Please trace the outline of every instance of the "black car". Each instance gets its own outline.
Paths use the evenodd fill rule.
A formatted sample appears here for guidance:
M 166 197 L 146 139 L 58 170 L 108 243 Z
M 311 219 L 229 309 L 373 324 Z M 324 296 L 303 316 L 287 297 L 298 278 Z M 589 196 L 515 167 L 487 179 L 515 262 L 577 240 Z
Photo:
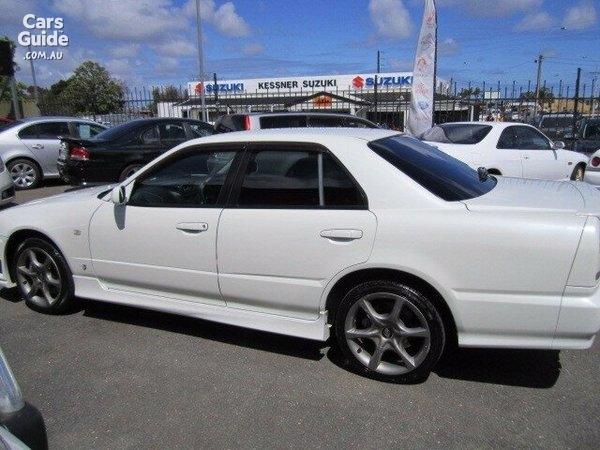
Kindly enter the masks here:
M 81 139 L 63 136 L 57 164 L 60 177 L 71 185 L 108 183 L 122 181 L 144 165 L 163 153 L 179 144 L 188 140 L 213 134 L 215 130 L 210 124 L 193 119 L 156 118 L 135 120 L 109 129 L 90 139 Z
M 591 156 L 596 150 L 600 149 L 600 117 L 594 118 L 583 118 L 578 124 L 577 140 L 575 142 L 573 146 L 573 150 Z

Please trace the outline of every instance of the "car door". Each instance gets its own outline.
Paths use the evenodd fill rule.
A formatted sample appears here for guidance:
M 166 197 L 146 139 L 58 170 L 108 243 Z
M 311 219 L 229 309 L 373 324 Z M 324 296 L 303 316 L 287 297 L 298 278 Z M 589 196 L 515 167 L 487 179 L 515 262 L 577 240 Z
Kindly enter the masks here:
M 142 293 L 155 296 L 208 304 L 223 305 L 217 279 L 216 250 L 217 227 L 225 193 L 225 186 L 238 149 L 234 147 L 208 146 L 181 151 L 158 163 L 135 178 L 127 188 L 131 192 L 125 205 L 116 205 L 111 202 L 103 203 L 94 214 L 90 222 L 89 231 L 90 248 L 94 272 L 105 288 Z
M 254 145 L 247 151 L 234 187 L 230 205 L 221 213 L 217 243 L 219 282 L 222 294 L 228 306 L 308 320 L 317 319 L 319 312 L 319 302 L 325 286 L 336 274 L 350 266 L 366 261 L 370 255 L 376 230 L 376 218 L 367 208 L 367 199 L 358 185 L 337 160 L 323 148 L 289 143 L 265 143 Z
M 556 180 L 569 177 L 573 169 L 572 162 L 569 168 L 567 162 L 559 159 L 557 153 L 552 147 L 551 141 L 535 128 L 527 126 L 515 126 L 516 144 L 523 157 L 523 177 L 528 178 L 547 179 Z
M 35 127 L 35 134 L 29 133 L 18 133 L 21 139 L 34 155 L 36 160 L 40 165 L 45 176 L 53 175 L 57 175 L 57 163 L 60 147 L 60 142 L 57 136 L 69 136 L 71 132 L 67 121 L 58 121 L 38 122 Z
M 515 126 L 509 126 L 504 129 L 499 136 L 495 151 L 489 152 L 485 152 L 481 159 L 483 165 L 488 169 L 493 168 L 499 170 L 503 176 L 518 177 L 523 177 L 523 156 L 521 152 L 517 147 L 516 141 Z

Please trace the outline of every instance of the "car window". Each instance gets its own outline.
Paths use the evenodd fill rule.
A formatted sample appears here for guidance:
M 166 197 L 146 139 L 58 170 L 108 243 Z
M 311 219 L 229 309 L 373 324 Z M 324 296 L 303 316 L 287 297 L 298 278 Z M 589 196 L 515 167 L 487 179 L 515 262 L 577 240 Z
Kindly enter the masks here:
M 367 144 L 373 151 L 433 194 L 447 201 L 453 201 L 464 200 L 480 196 L 488 192 L 495 187 L 497 180 L 493 177 L 489 177 L 485 180 L 480 180 L 477 172 L 464 163 L 431 146 L 413 138 L 398 135 L 373 141 Z
M 584 134 L 584 138 L 587 139 L 600 139 L 600 123 L 591 123 L 586 125 Z
M 159 123 L 159 130 L 160 136 L 162 141 L 169 142 L 182 142 L 188 139 L 182 122 L 177 122 L 175 123 Z
M 274 128 L 298 128 L 307 127 L 307 119 L 305 115 L 275 115 L 273 116 L 265 116 L 260 118 L 260 124 L 261 128 L 265 129 Z
M 433 127 L 423 133 L 420 137 L 420 139 L 431 142 L 448 143 L 472 145 L 480 142 L 488 135 L 492 128 L 490 125 L 474 124 L 442 124 Z
M 226 115 L 219 117 L 215 123 L 215 131 L 218 133 L 230 132 L 235 131 L 240 131 L 245 129 L 246 116 L 238 114 L 234 114 L 230 115 Z
M 515 127 L 511 126 L 504 129 L 502 132 L 498 141 L 497 148 L 500 149 L 513 149 L 517 148 L 516 143 Z
M 19 138 L 24 139 L 33 139 L 37 138 L 38 134 L 37 128 L 37 124 L 33 124 L 28 126 L 21 129 L 18 134 Z
M 71 133 L 68 126 L 68 122 L 42 122 L 37 124 L 38 132 L 38 139 L 55 139 L 59 136 L 69 136 Z
M 157 127 L 153 125 L 142 132 L 141 136 L 141 140 L 143 144 L 147 145 L 158 144 L 159 142 L 159 136 L 158 132 Z
M 359 119 L 357 118 L 345 118 L 345 126 L 353 128 L 376 128 L 376 125 L 368 121 Z
M 243 207 L 285 208 L 352 207 L 366 207 L 366 202 L 363 193 L 345 169 L 329 154 L 316 151 L 299 151 L 283 150 L 266 150 L 253 152 L 241 185 L 237 205 Z
M 345 118 L 340 116 L 315 115 L 311 115 L 309 118 L 310 127 L 345 127 Z
M 513 148 L 528 150 L 548 150 L 552 148 L 548 139 L 537 130 L 531 127 L 518 126 L 514 127 L 515 139 L 515 147 Z
M 188 124 L 190 128 L 195 136 L 200 137 L 208 136 L 214 134 L 214 130 L 208 125 L 201 124 L 192 122 L 188 122 Z
M 136 179 L 128 204 L 132 206 L 163 207 L 202 207 L 216 204 L 228 172 L 236 153 L 232 151 L 225 152 L 205 151 L 190 151 L 171 159 L 167 160 L 148 174 L 144 174 L 140 179 Z
M 74 124 L 77 131 L 79 137 L 83 139 L 88 139 L 93 137 L 97 135 L 106 129 L 100 126 L 84 122 L 77 122 Z

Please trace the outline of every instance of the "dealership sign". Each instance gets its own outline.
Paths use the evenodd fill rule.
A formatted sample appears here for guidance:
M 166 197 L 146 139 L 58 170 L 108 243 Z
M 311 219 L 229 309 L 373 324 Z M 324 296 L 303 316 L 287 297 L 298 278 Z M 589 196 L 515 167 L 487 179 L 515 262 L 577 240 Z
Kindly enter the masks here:
M 188 83 L 188 91 L 190 95 L 198 95 L 203 92 L 208 95 L 214 95 L 215 91 L 225 94 L 248 93 L 290 93 L 322 91 L 334 92 L 338 90 L 353 90 L 358 91 L 374 89 L 376 84 L 381 89 L 387 89 L 410 88 L 412 81 L 412 73 L 406 72 L 399 73 L 359 74 L 319 76 L 250 79 L 240 80 L 218 80 L 216 84 L 211 80 L 204 83 L 196 81 Z

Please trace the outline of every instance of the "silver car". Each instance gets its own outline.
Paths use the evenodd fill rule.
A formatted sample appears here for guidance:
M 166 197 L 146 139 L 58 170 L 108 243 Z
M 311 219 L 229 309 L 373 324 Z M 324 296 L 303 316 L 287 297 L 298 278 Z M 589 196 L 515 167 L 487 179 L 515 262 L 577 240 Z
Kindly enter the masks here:
M 3 159 L 17 189 L 30 189 L 36 187 L 45 178 L 58 178 L 57 162 L 60 145 L 59 136 L 73 136 L 85 139 L 90 138 L 105 130 L 105 126 L 89 120 L 72 117 L 36 117 L 17 121 L 0 130 L 0 157 Z

